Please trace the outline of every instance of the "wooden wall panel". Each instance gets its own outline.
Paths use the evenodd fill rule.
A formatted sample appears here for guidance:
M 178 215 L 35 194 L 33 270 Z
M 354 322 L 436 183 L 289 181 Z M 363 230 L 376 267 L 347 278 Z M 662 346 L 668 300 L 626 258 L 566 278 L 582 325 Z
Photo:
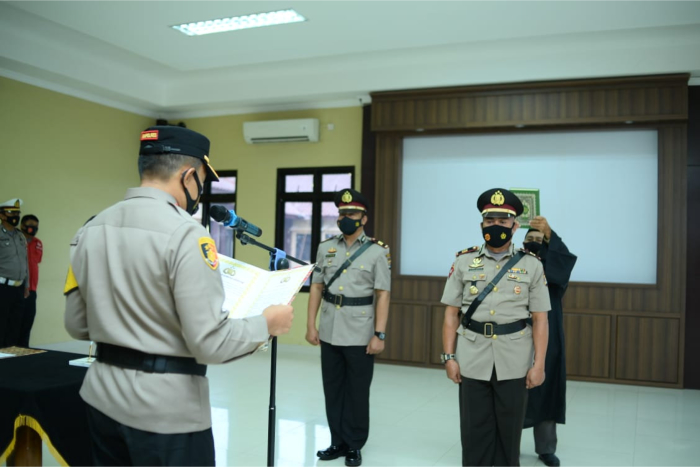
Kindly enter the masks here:
M 680 323 L 678 319 L 631 317 L 620 317 L 618 319 L 616 373 L 617 378 L 625 380 L 636 380 L 666 383 L 679 383 L 679 372 L 678 363 L 679 353 Z
M 564 316 L 564 328 L 567 371 L 568 375 L 573 376 L 599 378 L 610 378 L 611 333 L 611 315 L 592 315 L 568 313 Z
M 440 356 L 443 351 L 442 338 L 442 331 L 445 307 L 444 305 L 437 305 L 432 307 L 431 308 L 431 323 L 430 338 L 431 338 L 429 350 L 429 363 L 435 365 L 442 365 Z
M 396 344 L 382 358 L 397 363 L 439 366 L 442 316 L 440 300 L 445 277 L 400 276 L 400 233 L 402 153 L 404 136 L 505 131 L 574 131 L 579 129 L 604 128 L 633 130 L 638 129 L 657 129 L 659 157 L 657 261 L 650 259 L 649 266 L 657 271 L 657 284 L 571 283 L 564 300 L 568 361 L 571 378 L 626 383 L 633 382 L 683 387 L 683 357 L 678 355 L 684 345 L 687 227 L 686 211 L 687 201 L 687 74 L 665 76 L 504 85 L 373 93 L 372 128 L 376 133 L 374 235 L 391 245 L 393 256 L 391 321 L 406 313 L 414 320 L 425 319 L 426 333 L 390 334 L 391 339 L 412 340 L 410 352 L 406 343 Z M 653 336 L 657 346 L 641 349 L 641 334 Z M 621 226 L 634 236 L 634 219 L 621 219 Z M 643 364 L 628 363 L 626 359 L 640 351 Z M 659 343 L 671 345 L 668 349 L 659 348 Z M 629 202 L 622 193 L 620 203 Z
M 537 126 L 623 123 L 627 121 L 646 122 L 679 121 L 687 118 L 687 75 L 668 75 L 653 77 L 586 80 L 514 84 L 383 92 L 372 93 L 373 104 L 372 131 L 401 131 L 509 127 L 520 125 Z
M 398 303 L 392 303 L 386 331 L 387 337 L 384 350 L 380 355 L 377 361 L 395 361 L 407 363 L 422 364 L 426 363 L 429 345 L 429 308 L 422 305 L 414 305 Z

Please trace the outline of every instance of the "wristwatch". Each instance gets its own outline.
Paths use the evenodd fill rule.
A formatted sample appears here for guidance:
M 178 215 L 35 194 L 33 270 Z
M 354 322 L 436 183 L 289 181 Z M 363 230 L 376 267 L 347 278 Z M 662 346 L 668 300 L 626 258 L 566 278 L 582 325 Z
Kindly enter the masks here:
M 373 334 L 381 340 L 384 341 L 386 337 L 386 333 L 377 331 Z
M 441 355 L 441 363 L 445 364 L 448 360 L 456 360 L 455 354 L 451 354 L 443 353 Z

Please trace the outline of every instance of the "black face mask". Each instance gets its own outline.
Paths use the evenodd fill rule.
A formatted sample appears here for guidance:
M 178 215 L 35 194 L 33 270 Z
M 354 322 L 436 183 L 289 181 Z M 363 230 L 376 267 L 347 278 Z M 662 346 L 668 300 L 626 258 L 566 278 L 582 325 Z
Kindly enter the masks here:
M 9 224 L 16 227 L 19 223 L 20 221 L 20 217 L 16 215 L 14 216 L 7 215 L 6 220 Z
M 486 243 L 490 246 L 494 248 L 498 248 L 503 246 L 511 239 L 512 235 L 512 227 L 508 227 L 499 225 L 492 225 L 487 227 L 482 228 L 482 234 Z
M 540 251 L 542 246 L 542 244 L 538 242 L 533 241 L 531 242 L 526 242 L 523 244 L 524 248 L 533 253 L 537 255 Z
M 181 180 L 186 198 L 186 205 L 185 209 L 190 215 L 194 215 L 198 210 L 199 206 L 198 206 L 201 196 L 203 189 L 196 171 L 196 169 L 193 174 L 197 185 L 198 190 L 198 194 L 196 199 L 192 199 L 186 186 L 185 185 L 184 181 L 187 171 L 183 172 Z
M 356 220 L 349 217 L 343 217 L 337 224 L 342 233 L 349 236 L 355 233 L 361 226 L 361 220 Z
M 38 231 L 38 226 L 25 226 L 22 230 L 24 233 L 32 237 L 36 235 Z

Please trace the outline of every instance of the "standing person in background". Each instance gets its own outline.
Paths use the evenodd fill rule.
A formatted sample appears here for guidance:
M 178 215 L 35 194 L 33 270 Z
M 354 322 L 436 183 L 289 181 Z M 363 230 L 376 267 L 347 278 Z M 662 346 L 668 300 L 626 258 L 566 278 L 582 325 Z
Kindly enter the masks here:
M 375 355 L 383 352 L 386 327 L 389 312 L 391 279 L 389 247 L 382 242 L 366 236 L 363 229 L 367 221 L 368 202 L 362 194 L 351 188 L 336 192 L 334 201 L 339 210 L 337 224 L 342 233 L 319 244 L 316 257 L 317 267 L 313 275 L 309 298 L 306 340 L 313 345 L 321 345 L 321 366 L 327 417 L 331 436 L 331 446 L 316 453 L 320 460 L 330 460 L 345 456 L 345 466 L 359 466 L 362 462 L 361 449 L 369 437 L 369 402 Z M 319 330 L 316 329 L 316 317 L 320 306 L 321 312 Z
M 568 249 L 560 237 L 550 227 L 545 217 L 537 216 L 532 220 L 524 242 L 524 248 L 540 257 L 548 284 L 548 290 L 552 308 L 548 314 L 549 332 L 549 342 L 546 355 L 545 370 L 547 377 L 543 385 L 530 390 L 524 428 L 534 427 L 535 450 L 542 462 L 548 466 L 560 466 L 560 461 L 555 454 L 557 443 L 556 424 L 565 424 L 566 400 L 566 368 L 562 300 L 568 286 L 570 276 L 577 259 Z
M 14 198 L 0 204 L 0 344 L 0 348 L 18 345 L 23 311 L 23 299 L 29 296 L 29 279 L 27 253 L 27 243 L 25 237 L 17 228 L 20 222 L 22 199 Z
M 29 274 L 29 296 L 24 299 L 24 307 L 21 320 L 19 341 L 18 345 L 22 347 L 29 347 L 30 335 L 36 314 L 37 289 L 39 274 L 39 264 L 42 260 L 43 252 L 43 245 L 40 239 L 36 237 L 39 227 L 39 220 L 35 215 L 29 214 L 22 217 L 20 228 L 27 242 L 27 250 Z

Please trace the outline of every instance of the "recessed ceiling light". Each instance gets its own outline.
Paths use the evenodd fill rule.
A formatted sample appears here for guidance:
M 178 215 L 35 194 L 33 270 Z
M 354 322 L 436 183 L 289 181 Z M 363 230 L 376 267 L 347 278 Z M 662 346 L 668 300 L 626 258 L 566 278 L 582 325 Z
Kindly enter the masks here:
M 245 29 L 307 21 L 307 19 L 292 9 L 276 11 L 226 18 L 195 22 L 171 26 L 172 28 L 190 36 L 194 36 Z

